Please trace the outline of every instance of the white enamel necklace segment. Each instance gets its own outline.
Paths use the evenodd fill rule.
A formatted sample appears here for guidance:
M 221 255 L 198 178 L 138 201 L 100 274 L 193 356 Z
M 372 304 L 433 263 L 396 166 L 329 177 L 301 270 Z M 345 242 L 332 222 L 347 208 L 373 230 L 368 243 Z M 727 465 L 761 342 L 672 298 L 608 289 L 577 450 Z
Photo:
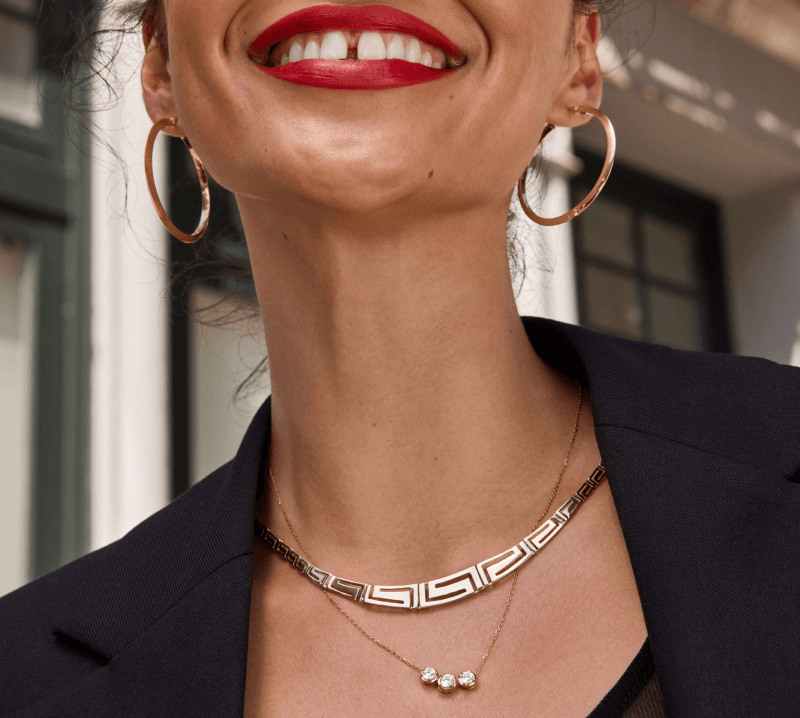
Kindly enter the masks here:
M 606 476 L 602 463 L 573 495 L 546 521 L 540 525 L 521 542 L 494 557 L 449 576 L 421 583 L 396 586 L 372 585 L 339 577 L 309 563 L 258 521 L 255 519 L 255 535 L 263 540 L 274 550 L 312 581 L 333 594 L 357 601 L 394 608 L 419 609 L 451 603 L 475 594 L 512 574 L 536 554 L 559 533 Z
M 485 585 L 491 584 L 505 577 L 514 571 L 527 561 L 533 555 L 534 551 L 524 541 L 519 544 L 496 556 L 477 565 L 478 572 Z
M 419 584 L 419 608 L 447 604 L 476 593 L 481 590 L 487 585 L 481 579 L 476 567 L 474 566 L 446 577 Z
M 419 588 L 418 584 L 410 584 L 401 586 L 369 586 L 363 601 L 377 605 L 398 607 L 399 608 L 414 608 L 418 607 L 418 594 Z

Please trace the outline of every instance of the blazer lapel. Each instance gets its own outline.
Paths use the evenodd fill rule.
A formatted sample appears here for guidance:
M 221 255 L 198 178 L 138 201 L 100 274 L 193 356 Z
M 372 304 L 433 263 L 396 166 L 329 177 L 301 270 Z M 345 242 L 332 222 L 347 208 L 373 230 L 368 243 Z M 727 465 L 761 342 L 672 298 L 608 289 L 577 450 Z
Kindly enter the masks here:
M 54 633 L 87 647 L 106 663 L 66 696 L 59 694 L 36 706 L 37 714 L 68 716 L 149 715 L 147 706 L 160 705 L 159 715 L 242 716 L 253 561 L 253 513 L 264 443 L 269 434 L 270 403 L 268 399 L 253 419 L 235 459 L 140 525 L 115 544 L 105 558 L 64 607 L 54 626 Z

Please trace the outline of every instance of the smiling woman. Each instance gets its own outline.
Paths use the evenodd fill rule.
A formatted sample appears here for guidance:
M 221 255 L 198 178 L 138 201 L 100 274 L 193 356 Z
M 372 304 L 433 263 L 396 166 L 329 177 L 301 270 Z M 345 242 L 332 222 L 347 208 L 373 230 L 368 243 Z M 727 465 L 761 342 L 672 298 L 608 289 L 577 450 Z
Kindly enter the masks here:
M 272 395 L 258 411 L 235 458 L 117 542 L 25 587 L 0 601 L 4 705 L 19 715 L 170 715 L 219 716 L 486 715 L 653 718 L 664 716 L 792 715 L 798 695 L 780 666 L 798 666 L 789 626 L 796 626 L 797 573 L 767 536 L 797 548 L 800 373 L 768 362 L 680 351 L 613 338 L 573 326 L 518 316 L 507 259 L 506 219 L 515 190 L 532 221 L 556 225 L 579 215 L 601 191 L 612 166 L 616 141 L 611 123 L 600 110 L 603 80 L 597 56 L 601 27 L 598 5 L 570 0 L 399 0 L 388 5 L 272 0 L 149 0 L 130 9 L 143 34 L 142 92 L 152 124 L 148 152 L 160 130 L 184 140 L 204 185 L 206 170 L 235 196 L 244 229 L 269 354 Z M 538 216 L 527 199 L 525 178 L 541 140 L 554 126 L 575 127 L 598 118 L 608 139 L 607 159 L 592 191 L 571 211 L 552 220 Z M 202 237 L 208 206 L 195 233 L 183 234 L 170 223 L 150 185 L 164 225 L 184 242 Z

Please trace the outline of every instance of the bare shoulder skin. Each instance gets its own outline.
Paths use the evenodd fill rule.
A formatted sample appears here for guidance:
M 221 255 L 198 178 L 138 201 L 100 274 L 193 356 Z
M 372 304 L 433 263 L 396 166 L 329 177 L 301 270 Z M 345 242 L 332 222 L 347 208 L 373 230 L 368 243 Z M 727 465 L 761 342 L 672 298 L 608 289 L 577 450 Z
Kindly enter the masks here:
M 546 123 L 572 128 L 588 121 L 567 108 L 601 103 L 602 80 L 597 58 L 598 18 L 574 15 L 572 0 L 406 0 L 392 4 L 440 31 L 464 52 L 466 63 L 437 81 L 374 91 L 340 90 L 296 84 L 267 74 L 251 58 L 251 45 L 265 28 L 310 4 L 291 0 L 165 0 L 168 58 L 153 41 L 143 64 L 142 83 L 150 118 L 174 117 L 215 179 L 235 194 L 243 221 L 267 340 L 272 388 L 271 468 L 298 533 L 318 562 L 344 576 L 386 584 L 428 580 L 487 558 L 520 540 L 548 501 L 572 431 L 578 395 L 574 382 L 559 375 L 533 352 L 518 317 L 507 264 L 506 219 L 514 185 L 531 159 Z M 620 676 L 647 636 L 639 599 L 610 491 L 604 483 L 561 537 L 522 571 L 506 625 L 476 691 L 445 696 L 424 688 L 411 670 L 361 636 L 308 582 L 256 544 L 245 711 L 247 717 L 326 715 L 491 715 L 586 716 Z M 402 613 L 349 604 L 354 618 L 391 647 L 418 663 L 465 669 L 478 663 L 499 619 L 511 583 L 502 583 L 470 600 L 428 612 Z M 589 402 L 584 401 L 575 449 L 555 505 L 578 487 L 600 461 Z M 267 492 L 256 511 L 263 524 L 284 528 Z

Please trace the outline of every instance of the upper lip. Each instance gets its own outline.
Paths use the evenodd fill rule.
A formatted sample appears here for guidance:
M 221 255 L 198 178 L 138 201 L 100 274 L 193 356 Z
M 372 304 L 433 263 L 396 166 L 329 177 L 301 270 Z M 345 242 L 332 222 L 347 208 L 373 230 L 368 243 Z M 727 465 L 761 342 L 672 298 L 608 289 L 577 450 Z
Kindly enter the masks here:
M 262 32 L 252 44 L 250 49 L 253 54 L 264 54 L 276 43 L 302 33 L 321 33 L 334 30 L 394 32 L 413 35 L 422 41 L 439 48 L 458 60 L 465 60 L 465 53 L 440 31 L 415 16 L 395 8 L 383 5 L 376 5 L 353 7 L 329 4 L 319 4 L 293 13 L 277 21 Z

